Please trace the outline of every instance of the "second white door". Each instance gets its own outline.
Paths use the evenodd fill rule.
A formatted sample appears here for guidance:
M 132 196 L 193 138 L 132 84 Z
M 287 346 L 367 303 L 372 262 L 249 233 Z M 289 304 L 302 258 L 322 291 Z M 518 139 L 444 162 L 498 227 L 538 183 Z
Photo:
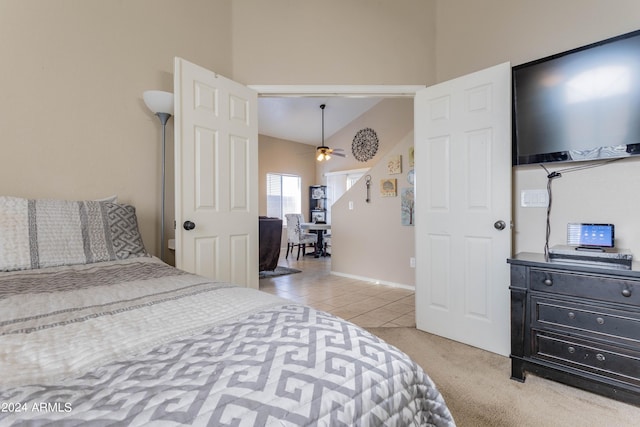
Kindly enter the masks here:
M 416 324 L 419 329 L 503 355 L 508 355 L 510 347 L 509 298 L 509 271 L 506 260 L 511 254 L 511 125 L 510 64 L 507 63 L 427 88 L 416 93 L 415 104 L 416 237 Z
M 174 74 L 175 110 L 176 214 L 176 267 L 217 280 L 258 288 L 258 147 L 257 92 L 180 58 L 175 58 Z

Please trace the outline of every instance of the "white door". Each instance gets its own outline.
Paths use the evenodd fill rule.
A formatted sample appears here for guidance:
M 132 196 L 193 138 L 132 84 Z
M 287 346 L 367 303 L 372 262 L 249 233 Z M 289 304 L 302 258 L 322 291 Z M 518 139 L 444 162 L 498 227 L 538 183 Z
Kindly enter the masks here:
M 508 355 L 510 350 L 509 270 L 506 260 L 511 254 L 511 107 L 510 64 L 507 63 L 424 89 L 416 94 L 414 111 L 416 191 L 416 324 L 419 329 L 503 355 Z
M 257 92 L 180 58 L 176 58 L 174 66 L 176 195 L 176 267 L 220 281 L 225 281 L 258 289 L 258 147 Z

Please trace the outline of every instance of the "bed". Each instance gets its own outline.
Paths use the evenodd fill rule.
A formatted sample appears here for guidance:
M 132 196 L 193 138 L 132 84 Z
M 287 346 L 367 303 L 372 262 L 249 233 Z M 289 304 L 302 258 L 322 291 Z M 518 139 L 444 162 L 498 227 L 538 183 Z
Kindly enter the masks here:
M 359 327 L 330 314 L 262 292 L 193 275 L 167 265 L 144 250 L 132 207 L 110 202 L 38 201 L 0 197 L 0 316 L 0 425 L 90 425 L 299 426 L 456 425 L 443 399 L 428 375 L 404 353 Z

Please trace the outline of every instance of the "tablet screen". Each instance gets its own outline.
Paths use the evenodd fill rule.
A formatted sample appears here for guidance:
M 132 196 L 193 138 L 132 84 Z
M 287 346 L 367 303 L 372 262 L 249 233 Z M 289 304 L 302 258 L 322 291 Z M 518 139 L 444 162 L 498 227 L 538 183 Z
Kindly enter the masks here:
M 567 227 L 567 244 L 574 246 L 599 247 L 614 247 L 614 224 L 596 224 L 574 223 L 569 223 Z

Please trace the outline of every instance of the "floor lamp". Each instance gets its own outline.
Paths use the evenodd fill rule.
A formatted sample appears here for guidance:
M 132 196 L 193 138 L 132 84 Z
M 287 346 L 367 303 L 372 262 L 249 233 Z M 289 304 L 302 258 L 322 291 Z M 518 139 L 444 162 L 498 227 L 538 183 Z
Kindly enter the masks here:
M 166 123 L 172 115 L 174 111 L 174 96 L 172 93 L 155 90 L 152 90 L 143 92 L 143 98 L 146 105 L 160 120 L 162 127 L 162 154 L 161 209 L 160 242 L 160 259 L 164 261 L 164 249 L 165 201 L 165 177 L 166 135 Z

